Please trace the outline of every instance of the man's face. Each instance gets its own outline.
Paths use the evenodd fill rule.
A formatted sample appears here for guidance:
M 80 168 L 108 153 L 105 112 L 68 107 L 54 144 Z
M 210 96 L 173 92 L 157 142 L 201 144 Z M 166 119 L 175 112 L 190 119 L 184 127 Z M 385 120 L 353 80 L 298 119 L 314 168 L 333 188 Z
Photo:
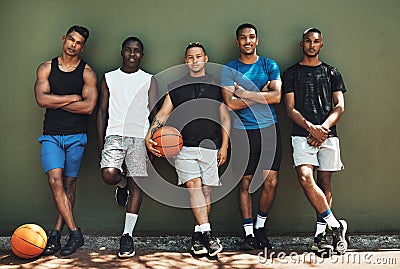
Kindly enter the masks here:
M 307 56 L 312 58 L 317 56 L 319 54 L 320 50 L 323 46 L 322 37 L 319 33 L 315 32 L 311 32 L 306 34 L 303 38 L 303 40 L 300 44 L 300 45 L 303 49 L 303 53 Z
M 189 69 L 192 73 L 198 73 L 204 71 L 205 67 L 205 63 L 208 61 L 208 57 L 205 54 L 202 48 L 198 47 L 193 47 L 188 49 L 185 57 L 185 61 Z
M 77 32 L 73 31 L 62 37 L 63 45 L 63 52 L 70 56 L 74 56 L 77 55 L 84 50 L 85 44 L 85 38 Z
M 240 52 L 243 54 L 248 55 L 254 54 L 256 50 L 256 46 L 258 45 L 258 39 L 256 35 L 255 30 L 251 28 L 245 28 L 240 31 L 239 35 L 236 40 L 236 42 L 239 47 Z
M 143 54 L 143 50 L 139 42 L 135 41 L 128 41 L 124 46 L 122 49 L 121 54 L 123 61 L 123 66 L 134 68 L 138 67 L 141 61 Z

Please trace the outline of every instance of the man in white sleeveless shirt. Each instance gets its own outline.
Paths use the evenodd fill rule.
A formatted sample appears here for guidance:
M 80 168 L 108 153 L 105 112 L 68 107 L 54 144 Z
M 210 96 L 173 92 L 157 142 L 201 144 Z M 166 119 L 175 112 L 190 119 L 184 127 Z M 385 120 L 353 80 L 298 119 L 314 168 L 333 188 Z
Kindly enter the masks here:
M 142 199 L 142 193 L 135 181 L 135 177 L 147 177 L 147 153 L 144 139 L 149 127 L 148 115 L 157 100 L 157 84 L 154 77 L 139 68 L 144 49 L 143 44 L 137 37 L 128 37 L 122 44 L 121 54 L 122 58 L 122 67 L 104 74 L 101 83 L 101 90 L 99 107 L 97 117 L 98 144 L 101 151 L 101 172 L 104 183 L 117 186 L 115 195 L 117 202 L 120 206 L 126 206 L 126 212 L 124 229 L 120 241 L 120 249 L 117 255 L 121 258 L 128 258 L 134 256 L 135 252 L 133 241 L 133 233 Z

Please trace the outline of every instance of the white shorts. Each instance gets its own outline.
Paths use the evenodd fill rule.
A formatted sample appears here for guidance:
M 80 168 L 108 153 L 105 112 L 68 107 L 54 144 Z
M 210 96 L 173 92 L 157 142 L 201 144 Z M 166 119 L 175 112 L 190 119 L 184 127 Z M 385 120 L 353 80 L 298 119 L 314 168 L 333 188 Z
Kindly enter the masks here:
M 144 139 L 140 138 L 132 137 L 125 137 L 114 135 L 110 135 L 105 138 L 104 148 L 102 152 L 102 156 L 100 164 L 101 168 L 109 167 L 118 168 L 121 172 L 126 169 L 126 177 L 148 177 L 147 168 L 147 153 Z
M 293 156 L 295 168 L 296 166 L 308 164 L 318 167 L 318 170 L 323 171 L 339 171 L 345 168 L 344 167 L 341 161 L 340 156 L 339 137 L 330 137 L 322 143 L 320 147 L 315 147 L 308 144 L 306 137 L 298 136 L 292 136 Z
M 184 184 L 188 181 L 195 178 L 201 178 L 204 185 L 213 186 L 220 186 L 221 184 L 219 178 L 218 171 L 218 167 L 217 156 L 218 150 L 208 149 L 203 148 L 199 147 L 189 147 L 183 146 L 179 154 L 174 157 L 173 158 L 175 164 L 175 168 L 178 175 L 178 185 Z

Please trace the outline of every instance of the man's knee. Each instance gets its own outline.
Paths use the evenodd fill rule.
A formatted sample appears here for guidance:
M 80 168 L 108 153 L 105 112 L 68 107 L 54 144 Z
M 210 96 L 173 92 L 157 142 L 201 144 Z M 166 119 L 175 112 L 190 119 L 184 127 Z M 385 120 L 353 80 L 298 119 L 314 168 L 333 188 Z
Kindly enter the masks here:
M 58 171 L 57 170 L 59 169 L 54 169 L 49 171 L 48 171 L 47 175 L 48 179 L 48 183 L 52 189 L 57 188 L 63 188 L 63 179 L 62 170 Z
M 274 179 L 265 180 L 264 185 L 264 187 L 265 189 L 274 190 L 276 189 L 278 184 L 278 179 L 276 178 L 272 178 Z
M 211 188 L 207 186 L 203 186 L 203 193 L 205 197 L 209 197 L 211 194 Z
M 115 185 L 119 183 L 121 179 L 120 171 L 116 168 L 102 168 L 101 171 L 102 176 L 103 180 L 106 184 L 113 185 Z
M 265 178 L 264 181 L 264 188 L 269 189 L 275 190 L 278 184 L 278 172 L 276 171 L 271 170 L 266 173 L 265 171 L 263 174 Z
M 300 184 L 304 190 L 307 190 L 314 187 L 315 183 L 314 178 L 307 175 L 299 175 L 298 178 Z
M 246 175 L 242 177 L 240 183 L 240 191 L 243 192 L 248 192 L 249 190 L 249 189 L 253 175 Z

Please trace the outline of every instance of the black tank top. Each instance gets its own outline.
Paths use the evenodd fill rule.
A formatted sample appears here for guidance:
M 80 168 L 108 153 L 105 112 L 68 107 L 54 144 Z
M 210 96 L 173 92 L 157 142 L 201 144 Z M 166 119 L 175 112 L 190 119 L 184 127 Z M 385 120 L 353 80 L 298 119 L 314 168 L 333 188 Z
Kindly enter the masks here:
M 44 121 L 43 134 L 50 135 L 67 135 L 83 133 L 87 133 L 89 115 L 72 113 L 64 110 L 60 108 L 56 109 L 47 108 Z M 52 58 L 51 71 L 49 76 L 50 92 L 57 95 L 82 94 L 82 90 L 84 83 L 83 78 L 83 74 L 86 63 L 85 61 L 81 59 L 80 63 L 74 71 L 66 72 L 61 71 L 58 66 L 58 57 Z

